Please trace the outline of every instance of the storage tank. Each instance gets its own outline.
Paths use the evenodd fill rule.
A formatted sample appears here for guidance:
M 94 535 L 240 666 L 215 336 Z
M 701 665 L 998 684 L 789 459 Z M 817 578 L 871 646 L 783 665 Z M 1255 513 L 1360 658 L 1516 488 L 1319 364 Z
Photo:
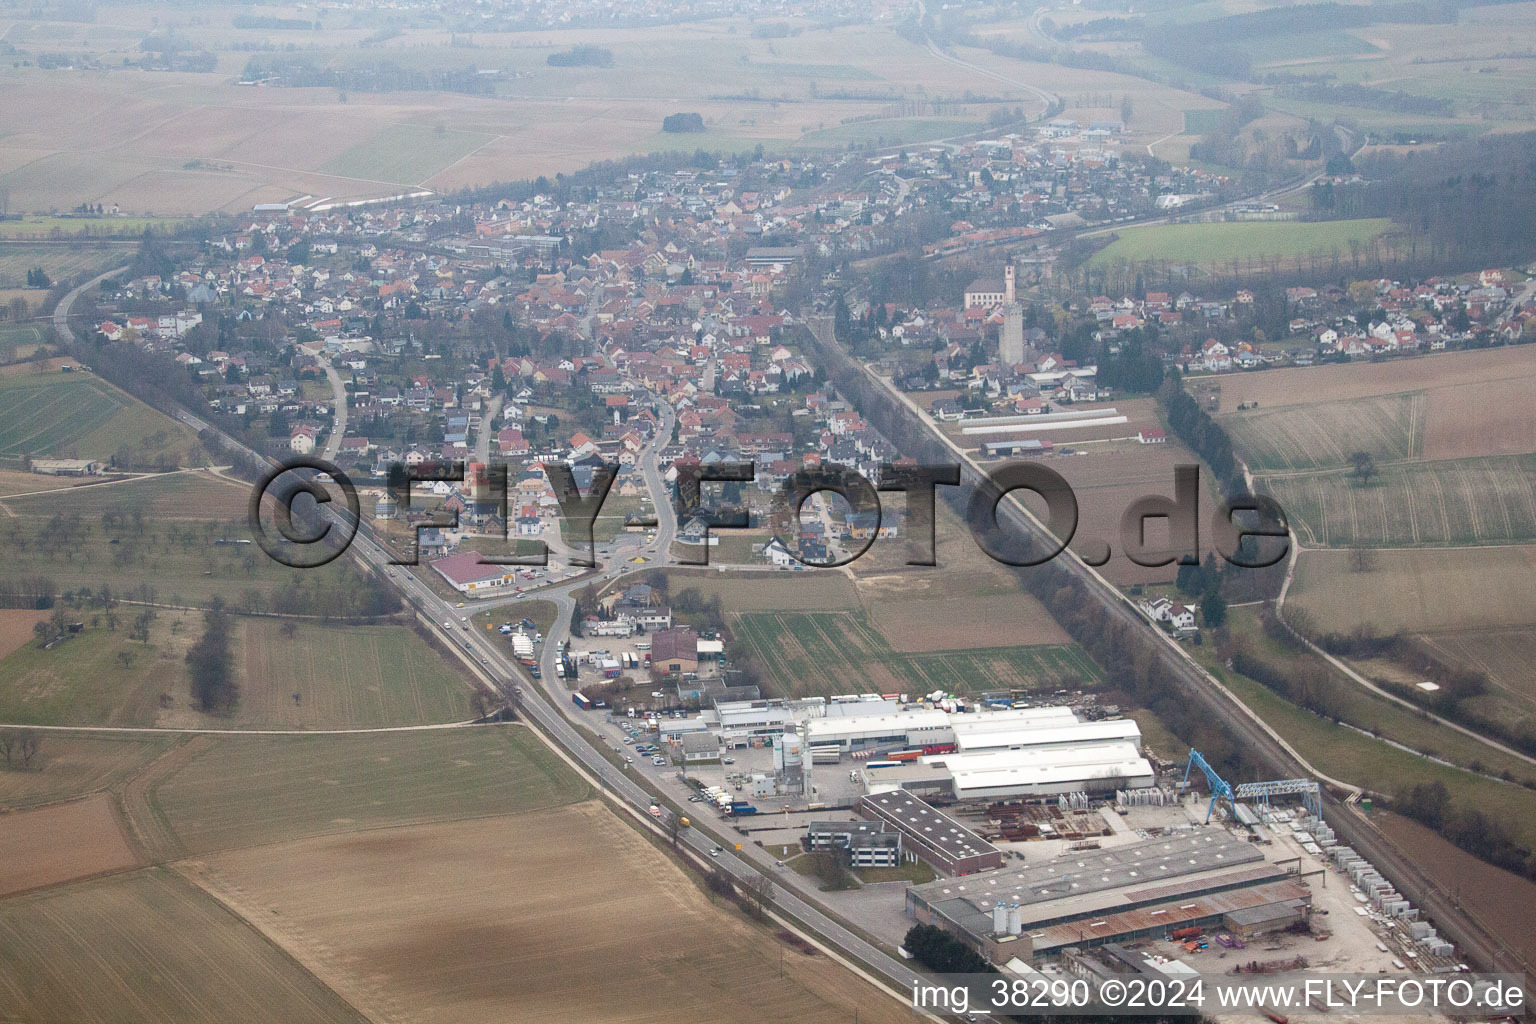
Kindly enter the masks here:
M 1008 908 L 1007 919 L 1008 933 L 1016 937 L 1022 933 L 1022 919 L 1021 910 L 1018 905 L 1013 905 Z
M 999 903 L 994 906 L 992 913 L 992 925 L 994 934 L 1002 935 L 1007 933 L 1008 909 L 1006 905 Z
M 785 733 L 773 737 L 774 763 L 774 770 L 780 773 L 802 767 L 803 761 L 801 739 L 796 733 Z

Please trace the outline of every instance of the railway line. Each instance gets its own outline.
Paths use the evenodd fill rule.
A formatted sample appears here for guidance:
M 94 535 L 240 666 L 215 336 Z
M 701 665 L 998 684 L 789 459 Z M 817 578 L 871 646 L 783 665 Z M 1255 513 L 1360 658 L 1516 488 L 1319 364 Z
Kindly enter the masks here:
M 1491 930 L 1459 908 L 1450 893 L 1432 879 L 1357 810 L 1359 788 L 1319 772 L 1279 734 L 1203 668 L 1171 638 L 1157 630 L 1120 591 L 1068 549 L 1057 558 L 1060 565 L 1115 622 L 1149 639 L 1148 647 L 1164 665 L 1181 695 L 1222 723 L 1263 762 L 1275 778 L 1312 777 L 1323 783 L 1323 816 L 1339 837 L 1367 858 L 1483 970 L 1528 968 Z M 958 462 L 962 465 L 961 489 L 975 487 L 983 474 L 980 466 L 923 418 L 914 406 L 841 349 L 833 337 L 830 317 L 807 318 L 813 350 L 830 378 L 846 396 L 862 398 L 861 415 L 918 462 Z M 998 505 L 999 524 L 1044 544 L 1051 537 L 1020 501 L 1008 500 Z

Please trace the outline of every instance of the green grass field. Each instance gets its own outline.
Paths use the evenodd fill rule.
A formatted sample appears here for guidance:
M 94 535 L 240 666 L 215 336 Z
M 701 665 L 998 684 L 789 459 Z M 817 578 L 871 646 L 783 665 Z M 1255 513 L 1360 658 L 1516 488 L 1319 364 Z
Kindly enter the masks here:
M 825 613 L 751 612 L 732 616 L 731 633 L 749 657 L 764 667 L 780 693 L 797 696 L 860 692 L 929 692 L 937 688 L 967 694 L 996 689 L 1054 689 L 1064 685 L 1090 684 L 1101 677 L 1098 669 L 1076 645 L 1043 645 L 906 653 L 895 652 L 867 621 L 862 611 Z
M 47 216 L 29 216 L 22 220 L 0 222 L 0 239 L 37 239 L 81 237 L 88 238 L 120 237 L 133 238 L 142 235 L 147 228 L 159 231 L 169 231 L 180 225 L 184 221 L 168 218 L 142 217 L 116 217 L 78 218 Z
M 30 641 L 0 660 L 0 721 L 52 725 L 111 725 L 143 727 L 330 729 L 390 727 L 464 721 L 472 717 L 471 690 L 466 680 L 406 626 L 328 626 L 292 621 L 293 636 L 285 634 L 285 622 L 268 618 L 236 619 L 232 635 L 232 659 L 240 696 L 230 716 L 209 716 L 195 710 L 184 659 L 188 648 L 203 632 L 202 618 L 198 613 L 163 611 L 152 625 L 147 643 L 128 638 L 133 609 L 122 608 L 116 631 L 94 624 L 77 637 L 44 650 Z M 100 613 L 78 612 L 89 624 L 100 621 Z
M 1125 229 L 1117 239 L 1090 259 L 1094 265 L 1164 261 L 1212 266 L 1236 260 L 1259 259 L 1285 259 L 1312 254 L 1350 253 L 1350 242 L 1365 243 L 1389 230 L 1392 222 L 1384 218 L 1323 222 L 1246 222 L 1195 224 L 1171 224 Z
M 589 788 L 540 742 L 520 726 L 505 726 L 373 735 L 309 737 L 223 737 L 153 790 L 149 801 L 190 855 L 384 826 L 533 811 L 577 802 L 589 796 Z
M 0 288 L 17 288 L 25 285 L 27 272 L 35 267 L 41 267 L 55 282 L 82 274 L 93 274 L 127 262 L 134 251 L 129 243 L 94 243 L 81 241 L 68 245 L 37 242 L 0 242 Z
M 241 620 L 235 656 L 240 667 L 240 702 L 230 726 L 302 728 L 366 728 L 462 721 L 472 717 L 469 684 L 409 628 L 402 626 L 362 626 L 326 627 L 299 622 L 292 637 L 283 634 L 284 624 L 276 619 L 255 618 Z
M 6 559 L 0 565 L 0 581 L 43 576 L 53 581 L 57 593 L 107 585 L 118 595 L 133 594 L 143 587 L 152 588 L 156 601 L 171 604 L 203 604 L 216 595 L 240 604 L 248 592 L 266 596 L 279 588 L 332 578 L 338 562 L 321 569 L 303 570 L 284 567 L 251 546 L 210 546 L 197 526 L 148 522 L 141 534 L 124 531 L 116 542 L 99 528 L 92 528 L 86 536 L 64 547 L 43 548 L 38 539 L 51 528 L 43 517 L 8 518 L 0 514 L 0 543 L 6 544 Z M 248 536 L 243 520 L 215 525 L 215 536 Z
M 1184 125 L 1184 134 L 1201 135 L 1218 129 L 1226 112 L 1224 108 L 1198 108 L 1183 111 Z
M 1222 424 L 1228 431 L 1246 464 L 1255 472 L 1335 469 L 1349 465 L 1350 454 L 1365 450 L 1379 463 L 1422 457 L 1427 409 L 1426 391 L 1372 398 L 1239 412 L 1222 417 Z
M 1282 64 L 1292 61 L 1309 61 L 1318 57 L 1349 56 L 1378 52 L 1378 48 L 1357 36 L 1345 31 L 1328 30 L 1268 35 L 1236 46 L 1245 53 L 1256 63 L 1261 65 Z
M 34 724 L 154 726 L 161 694 L 186 689 L 185 651 L 202 629 L 195 616 L 172 613 L 162 614 L 151 629 L 149 643 L 130 640 L 127 635 L 132 613 L 125 613 L 115 632 L 100 625 L 44 651 L 30 641 L 0 661 L 0 721 Z
M 1502 456 L 1458 460 L 1404 463 L 1380 466 L 1380 474 L 1363 487 L 1344 471 L 1257 476 L 1260 483 L 1280 503 L 1306 546 L 1392 546 L 1508 543 L 1536 538 L 1536 456 Z
M 365 142 L 352 147 L 319 168 L 322 173 L 413 186 L 418 184 L 491 140 L 492 136 L 482 133 L 414 124 L 393 124 L 381 130 Z
M 47 343 L 50 339 L 50 333 L 38 324 L 0 324 L 0 364 L 29 358 L 39 345 Z
M 166 454 L 179 461 L 195 438 L 185 427 L 148 407 L 96 377 L 80 372 L 69 374 L 51 371 L 0 377 L 0 459 L 19 460 L 22 455 L 69 457 L 106 460 L 125 449 L 141 463 Z
M 171 1022 L 230 1020 L 363 1024 L 367 1019 L 275 945 L 169 870 L 151 869 L 12 898 L 0 905 L 0 1001 L 7 1019 L 101 1024 L 132 1020 Z

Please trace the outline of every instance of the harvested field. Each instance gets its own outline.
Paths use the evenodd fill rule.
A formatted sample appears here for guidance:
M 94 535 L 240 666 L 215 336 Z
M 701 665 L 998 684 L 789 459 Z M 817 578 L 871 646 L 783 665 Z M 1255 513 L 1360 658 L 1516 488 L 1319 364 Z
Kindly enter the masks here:
M 1408 462 L 1379 467 L 1380 474 L 1363 487 L 1343 470 L 1289 475 L 1260 474 L 1256 480 L 1279 502 L 1305 546 L 1397 546 L 1479 544 L 1504 544 L 1536 538 L 1536 456 L 1504 456 L 1436 462 Z
M 843 1024 L 856 1018 L 871 1024 L 911 1019 L 905 1006 L 857 980 L 827 957 L 786 949 L 783 975 L 772 966 L 781 954 L 779 941 L 728 907 L 716 907 L 684 872 L 599 803 L 590 802 L 534 815 L 408 828 L 283 844 L 211 857 L 193 878 L 248 919 L 333 989 L 374 1019 L 487 1024 L 511 1019 L 550 1022 L 707 1020 L 738 1024 L 791 1020 L 820 1024 Z M 571 963 L 600 965 L 601 984 L 573 984 Z
M 1380 811 L 1372 813 L 1372 819 L 1380 830 L 1402 850 L 1412 850 L 1415 861 L 1434 879 L 1455 879 L 1457 898 L 1481 923 L 1503 939 L 1511 949 L 1528 962 L 1536 961 L 1536 883 L 1493 866 L 1461 850 L 1439 835 L 1421 824 L 1390 812 Z
M 1236 413 L 1221 420 L 1252 472 L 1327 469 L 1348 466 L 1352 452 L 1367 451 L 1377 463 L 1418 458 L 1424 454 L 1426 411 L 1432 402 L 1424 391 L 1404 394 Z
M 110 798 L 104 793 L 76 802 L 0 816 L 0 897 L 77 879 L 138 866 L 139 861 L 123 835 Z
M 49 612 L 23 609 L 0 609 L 0 659 L 17 650 L 34 638 L 33 627 L 38 622 L 47 620 Z
M 40 1024 L 113 1024 L 152 1020 L 161 1024 L 205 1024 L 211 1020 L 279 1024 L 366 1024 L 364 1018 L 280 951 L 200 891 L 166 871 L 150 869 L 128 875 L 83 883 L 0 901 L 0 1005 L 8 1018 Z
M 1529 345 L 1502 348 L 1440 353 L 1392 359 L 1377 363 L 1365 362 L 1268 370 L 1262 372 L 1227 374 L 1213 379 L 1221 383 L 1220 413 L 1234 412 L 1239 404 L 1259 402 L 1261 408 L 1319 403 L 1488 383 L 1506 379 L 1527 379 L 1536 374 L 1536 349 Z M 1426 440 L 1427 449 L 1435 445 L 1432 422 Z M 1480 414 L 1478 405 L 1460 412 Z
M 929 649 L 914 653 L 896 652 L 861 611 L 832 613 L 761 612 L 732 615 L 731 634 L 753 660 L 767 671 L 778 694 L 800 696 L 848 693 L 851 681 L 859 681 L 853 688 L 881 692 L 926 692 L 942 689 L 963 693 L 1003 688 L 1030 690 L 1093 683 L 1101 674 L 1086 654 L 1073 644 L 1012 645 L 978 649 Z
M 1050 459 L 1047 464 L 1066 479 L 1076 495 L 1079 508 L 1079 525 L 1071 546 L 1074 551 L 1091 553 L 1095 541 L 1109 544 L 1113 557 L 1100 571 L 1110 582 L 1118 585 L 1170 583 L 1178 573 L 1176 564 L 1150 568 L 1132 563 L 1121 549 L 1120 526 L 1126 509 L 1140 498 L 1151 495 L 1173 496 L 1175 465 L 1199 465 L 1198 458 L 1183 445 L 1171 439 L 1165 445 L 1135 446 L 1135 450 L 1100 453 L 1082 457 Z M 1214 539 L 1207 525 L 1217 502 L 1214 482 L 1202 466 L 1199 516 L 1201 543 L 1208 552 Z M 1146 523 L 1148 547 L 1154 550 L 1168 540 L 1165 526 L 1155 519 Z M 1044 505 L 1031 496 L 1026 502 L 1043 518 Z
M 396 825 L 522 812 L 559 806 L 587 797 L 587 787 L 541 743 L 519 726 L 491 726 L 408 733 L 312 737 L 223 737 L 151 790 L 148 801 L 192 857 L 220 850 Z
M 1483 382 L 1437 387 L 1429 392 L 1427 428 L 1423 441 L 1423 457 L 1427 459 L 1446 459 L 1536 452 L 1536 416 L 1532 410 L 1530 395 L 1536 379 L 1536 366 L 1530 373 Z
M 1419 632 L 1536 625 L 1536 546 L 1506 546 L 1451 549 L 1384 550 L 1372 552 L 1370 572 L 1352 572 L 1349 552 L 1340 549 L 1302 551 L 1286 606 L 1306 609 L 1315 623 L 1346 632 L 1367 624 L 1385 634 L 1399 630 Z
M 1022 593 L 1010 598 L 983 597 L 877 602 L 869 607 L 869 621 L 882 634 L 893 650 L 904 653 L 975 648 L 983 649 L 1024 645 L 1067 645 L 1071 639 L 1039 602 L 1029 595 Z

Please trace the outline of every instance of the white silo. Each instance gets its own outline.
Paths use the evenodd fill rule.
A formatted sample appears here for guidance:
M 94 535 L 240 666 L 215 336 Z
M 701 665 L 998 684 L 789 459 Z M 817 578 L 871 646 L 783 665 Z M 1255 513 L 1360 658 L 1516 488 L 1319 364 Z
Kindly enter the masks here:
M 993 932 L 998 935 L 1002 935 L 1007 934 L 1008 908 L 1005 904 L 999 903 L 994 905 L 992 913 Z
M 1017 936 L 1022 933 L 1022 919 L 1021 910 L 1018 905 L 1013 905 L 1008 908 L 1007 919 L 1007 930 L 1010 935 Z

